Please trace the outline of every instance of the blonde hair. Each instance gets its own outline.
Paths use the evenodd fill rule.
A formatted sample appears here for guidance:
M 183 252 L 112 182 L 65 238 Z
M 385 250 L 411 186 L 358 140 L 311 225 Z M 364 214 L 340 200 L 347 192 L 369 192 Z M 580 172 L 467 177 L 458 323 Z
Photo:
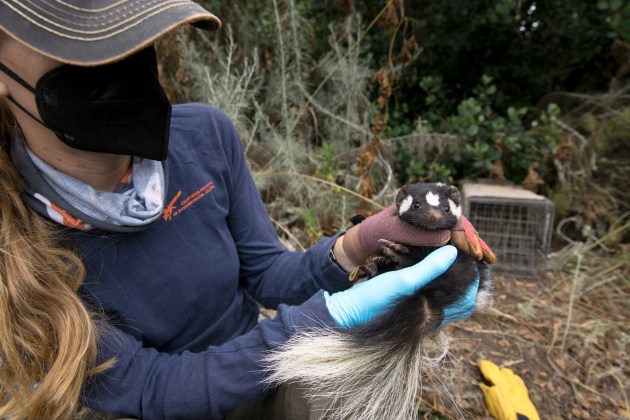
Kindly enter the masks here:
M 76 293 L 86 273 L 82 261 L 73 253 L 59 244 L 60 233 L 57 228 L 30 209 L 20 197 L 20 177 L 8 154 L 8 144 L 11 130 L 15 130 L 16 124 L 4 103 L 0 103 L 0 358 L 0 418 L 41 419 L 64 419 L 73 417 L 77 412 L 81 390 L 86 378 L 95 372 L 105 369 L 110 363 L 96 367 L 97 333 L 93 317 Z

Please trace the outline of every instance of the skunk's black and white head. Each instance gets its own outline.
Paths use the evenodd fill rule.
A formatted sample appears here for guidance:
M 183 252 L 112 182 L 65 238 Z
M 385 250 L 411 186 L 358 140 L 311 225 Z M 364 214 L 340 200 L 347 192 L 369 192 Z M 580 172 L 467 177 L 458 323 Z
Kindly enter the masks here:
M 399 192 L 396 198 L 396 203 L 398 210 L 399 218 L 418 227 L 429 230 L 449 230 L 453 228 L 461 215 L 461 196 L 459 190 L 454 186 L 441 183 L 415 183 L 403 187 Z

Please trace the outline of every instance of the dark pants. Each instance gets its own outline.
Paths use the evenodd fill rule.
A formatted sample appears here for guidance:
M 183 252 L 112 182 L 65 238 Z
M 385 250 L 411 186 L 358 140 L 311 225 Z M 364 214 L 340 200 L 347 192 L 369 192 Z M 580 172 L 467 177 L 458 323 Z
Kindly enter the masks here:
M 238 408 L 231 412 L 225 420 L 318 420 L 323 418 L 323 410 L 318 409 L 311 407 L 311 402 L 307 400 L 297 387 L 293 386 L 281 386 L 266 396 L 249 405 Z M 132 420 L 131 418 L 102 413 L 85 408 L 77 418 L 81 420 Z
M 320 410 L 312 408 L 310 403 L 296 387 L 292 386 L 282 386 L 265 397 L 247 406 L 242 407 L 235 410 L 228 416 L 226 420 L 314 420 L 322 418 Z
M 314 420 L 322 418 L 318 410 L 311 409 L 309 402 L 296 387 L 279 387 L 276 391 L 272 392 L 263 398 L 249 405 L 234 410 L 225 420 Z M 85 420 L 131 420 L 130 418 L 97 412 L 93 410 L 83 409 L 76 419 Z

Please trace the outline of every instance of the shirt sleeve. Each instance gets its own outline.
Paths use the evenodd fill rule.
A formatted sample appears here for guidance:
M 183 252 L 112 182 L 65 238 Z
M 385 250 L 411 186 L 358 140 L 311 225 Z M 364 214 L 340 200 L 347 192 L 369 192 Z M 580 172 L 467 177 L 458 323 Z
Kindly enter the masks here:
M 276 318 L 263 321 L 248 333 L 220 346 L 213 346 L 200 353 L 165 354 L 151 348 L 143 347 L 142 343 L 127 334 L 106 327 L 101 339 L 100 360 L 115 358 L 114 366 L 90 379 L 84 388 L 83 399 L 84 405 L 103 412 L 149 419 L 222 419 L 234 409 L 260 399 L 269 390 L 263 382 L 264 370 L 261 359 L 264 354 L 285 342 L 298 329 L 336 325 L 325 306 L 323 292 L 319 292 L 300 306 L 280 305 Z
M 304 252 L 292 252 L 284 250 L 280 243 L 275 229 L 260 196 L 248 167 L 239 137 L 229 120 L 225 116 L 220 135 L 224 142 L 231 173 L 230 198 L 230 210 L 227 222 L 239 253 L 241 282 L 251 295 L 264 306 L 274 309 L 279 303 L 300 304 L 319 290 L 325 290 L 331 293 L 345 289 L 351 286 L 347 273 L 329 258 L 329 252 L 338 236 L 324 238 Z

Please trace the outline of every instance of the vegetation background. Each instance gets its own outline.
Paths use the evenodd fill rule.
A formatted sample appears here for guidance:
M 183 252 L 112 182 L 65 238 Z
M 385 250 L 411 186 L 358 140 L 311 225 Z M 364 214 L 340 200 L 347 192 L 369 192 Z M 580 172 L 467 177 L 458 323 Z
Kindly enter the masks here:
M 444 2 L 425 0 L 299 0 L 229 1 L 200 1 L 223 20 L 223 30 L 209 35 L 187 27 L 159 42 L 161 76 L 172 102 L 201 101 L 227 112 L 239 130 L 253 174 L 270 214 L 288 249 L 304 249 L 321 237 L 349 227 L 349 217 L 358 212 L 368 215 L 388 204 L 401 184 L 417 181 L 443 181 L 457 184 L 467 179 L 485 178 L 517 184 L 550 198 L 555 204 L 556 227 L 547 276 L 534 280 L 499 276 L 494 309 L 451 328 L 451 354 L 445 370 L 445 390 L 424 393 L 420 416 L 427 418 L 487 417 L 478 385 L 477 359 L 485 357 L 522 375 L 543 418 L 630 418 L 628 398 L 630 337 L 630 187 L 630 2 L 623 0 L 459 0 Z

